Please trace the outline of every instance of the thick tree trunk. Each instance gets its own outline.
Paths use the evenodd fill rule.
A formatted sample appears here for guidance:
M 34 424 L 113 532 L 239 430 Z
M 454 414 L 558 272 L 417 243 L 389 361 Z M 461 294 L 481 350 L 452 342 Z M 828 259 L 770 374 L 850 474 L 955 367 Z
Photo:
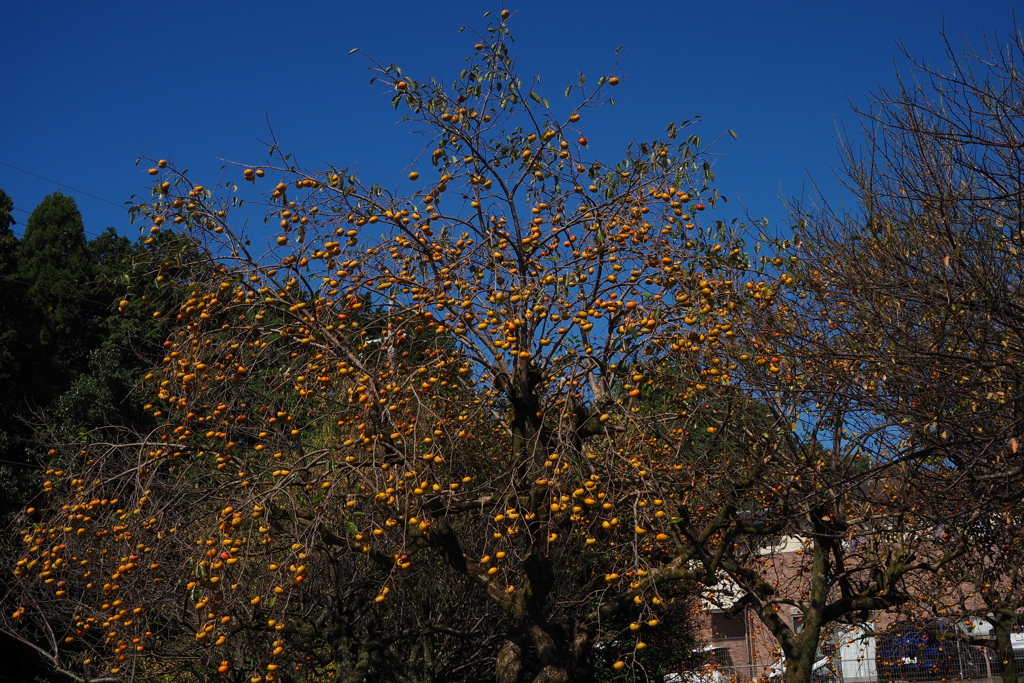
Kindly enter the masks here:
M 817 659 L 818 647 L 818 641 L 820 637 L 820 625 L 814 624 L 809 627 L 805 626 L 801 633 L 790 638 L 784 647 L 785 661 L 784 683 L 809 683 L 813 672 L 813 666 Z
M 497 654 L 495 666 L 497 683 L 520 683 L 522 664 L 521 658 L 522 654 L 522 648 L 518 643 L 510 639 L 505 641 Z
M 334 660 L 339 672 L 339 682 L 344 683 L 366 683 L 373 663 L 373 647 L 350 632 L 335 635 L 332 639 L 332 644 L 335 656 Z
M 815 537 L 812 548 L 812 560 L 807 599 L 804 605 L 803 627 L 799 634 L 795 634 L 783 639 L 783 649 L 786 656 L 786 666 L 784 676 L 785 683 L 810 683 L 818 651 L 819 642 L 824 624 L 824 611 L 828 598 L 828 585 L 829 565 L 828 546 Z
M 993 619 L 993 630 L 995 637 L 995 647 L 996 655 L 1002 663 L 1001 678 L 1004 683 L 1017 683 L 1019 674 L 1017 668 L 1011 639 L 1012 619 L 998 614 Z
M 548 630 L 539 626 L 534 626 L 529 629 L 532 644 L 539 659 L 541 668 L 530 683 L 587 683 L 593 679 L 592 672 L 588 661 L 592 643 L 592 635 L 587 629 L 580 629 L 564 640 L 556 637 Z
M 371 662 L 371 654 L 365 649 L 361 648 L 358 653 L 354 662 L 346 662 L 349 666 L 343 675 L 342 679 L 343 683 L 365 683 Z
M 566 683 L 577 680 L 576 673 L 581 659 L 579 654 L 558 646 L 549 633 L 536 625 L 529 629 L 531 633 L 529 645 L 541 664 L 541 670 L 532 678 L 530 683 Z M 503 644 L 498 653 L 495 666 L 496 679 L 498 683 L 520 683 L 522 678 L 522 646 L 510 639 Z
M 784 683 L 808 683 L 810 680 L 815 659 L 815 654 L 813 650 L 808 656 L 804 651 L 792 657 L 787 657 L 784 678 Z
M 532 683 L 569 683 L 572 679 L 569 673 L 564 667 L 560 667 L 553 665 L 546 665 L 541 670 L 533 679 Z
M 511 638 L 501 647 L 496 661 L 495 672 L 498 683 L 521 683 L 524 675 L 523 668 L 524 651 L 528 653 L 527 660 L 537 662 L 541 669 L 531 678 L 531 683 L 567 683 L 579 681 L 581 672 L 586 677 L 591 635 L 584 630 L 568 636 L 559 626 L 548 623 L 546 602 L 554 581 L 553 569 L 543 547 L 534 547 L 528 554 L 523 566 L 525 583 L 514 605 L 504 607 L 521 633 L 521 638 Z M 519 467 L 514 479 L 517 484 L 527 484 L 519 493 L 521 499 L 530 506 L 532 495 L 531 478 L 525 476 L 532 464 L 542 462 L 551 453 L 541 415 L 541 401 L 535 389 L 542 378 L 531 366 L 528 360 L 519 359 L 503 388 L 512 408 L 511 429 L 513 439 L 512 446 Z M 546 514 L 528 524 L 531 536 L 546 537 Z

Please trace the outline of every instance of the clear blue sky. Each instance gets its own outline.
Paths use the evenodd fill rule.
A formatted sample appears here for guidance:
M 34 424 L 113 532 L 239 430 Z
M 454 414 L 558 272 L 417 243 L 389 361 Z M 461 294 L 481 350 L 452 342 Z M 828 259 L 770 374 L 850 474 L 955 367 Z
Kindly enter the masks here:
M 17 167 L 72 187 L 91 234 L 112 225 L 126 235 L 138 235 L 120 205 L 148 186 L 150 178 L 133 161 L 142 155 L 173 160 L 204 184 L 214 184 L 223 159 L 255 164 L 265 160 L 268 118 L 283 146 L 309 167 L 326 162 L 357 168 L 362 179 L 394 186 L 421 147 L 377 87 L 369 87 L 366 58 L 348 52 L 357 46 L 384 63 L 395 62 L 415 78 L 456 76 L 476 39 L 457 30 L 463 25 L 483 26 L 482 12 L 502 5 L 475 1 L 296 2 L 266 1 L 87 2 L 13 2 L 4 7 L 0 60 L 4 67 L 0 113 L 0 186 L 15 199 L 21 229 L 29 211 L 57 185 L 10 168 Z M 834 187 L 837 121 L 856 125 L 848 104 L 865 102 L 864 94 L 894 82 L 901 40 L 915 56 L 943 65 L 942 27 L 958 45 L 966 37 L 979 47 L 986 35 L 1012 31 L 1014 2 L 1006 0 L 868 0 L 840 2 L 682 1 L 508 1 L 523 75 L 541 73 L 552 104 L 580 70 L 596 77 L 612 66 L 616 46 L 624 45 L 616 107 L 587 117 L 585 131 L 601 159 L 611 162 L 628 141 L 659 136 L 669 121 L 704 116 L 698 132 L 707 140 L 733 128 L 740 139 L 723 141 L 716 173 L 733 212 L 766 215 L 779 229 L 787 223 L 778 197 L 800 195 L 813 178 L 827 188 Z

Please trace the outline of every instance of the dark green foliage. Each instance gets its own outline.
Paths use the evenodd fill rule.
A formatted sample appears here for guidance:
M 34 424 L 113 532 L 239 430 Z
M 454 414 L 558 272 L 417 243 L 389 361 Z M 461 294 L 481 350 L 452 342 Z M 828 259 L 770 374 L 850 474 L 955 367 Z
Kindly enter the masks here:
M 13 222 L 10 212 L 13 208 L 13 200 L 0 189 L 0 407 L 5 396 L 9 396 L 14 384 L 18 361 L 15 350 L 17 346 L 17 332 L 14 328 L 14 322 L 21 317 L 20 305 L 23 299 L 22 286 L 13 278 L 17 263 L 15 252 L 18 243 L 10 227 Z
M 24 234 L 11 251 L 13 262 L 4 284 L 12 292 L 5 299 L 10 309 L 3 318 L 3 333 L 11 336 L 6 347 L 14 356 L 15 385 L 3 400 L 7 401 L 6 420 L 17 422 L 9 428 L 22 443 L 21 453 L 14 444 L 13 462 L 29 463 L 24 453 L 24 443 L 31 435 L 30 423 L 38 422 L 42 411 L 86 369 L 89 350 L 99 342 L 99 321 L 105 307 L 93 295 L 94 260 L 89 250 L 81 216 L 73 199 L 57 192 L 45 198 L 29 217 Z
M 108 229 L 88 244 L 93 279 L 89 284 L 89 296 L 97 307 L 98 315 L 88 321 L 93 335 L 82 363 L 61 393 L 48 403 L 46 424 L 53 436 L 65 440 L 82 432 L 110 425 L 132 425 L 141 427 L 146 418 L 136 401 L 128 400 L 138 385 L 142 368 L 148 366 L 160 351 L 164 333 L 163 325 L 155 324 L 143 297 L 160 302 L 172 288 L 155 286 L 152 273 L 159 268 L 158 252 L 149 251 Z M 117 305 L 122 299 L 133 302 L 122 309 Z
M 191 249 L 188 244 L 171 236 L 162 237 L 156 249 L 149 249 L 117 234 L 112 227 L 88 242 L 81 216 L 72 198 L 58 193 L 46 197 L 32 213 L 20 240 L 11 231 L 13 200 L 0 189 L 0 521 L 25 505 L 37 488 L 39 425 L 45 424 L 52 438 L 77 438 L 80 433 L 110 424 L 142 426 L 141 401 L 127 400 L 139 383 L 140 371 L 160 352 L 165 330 L 152 319 L 152 309 L 145 301 L 158 302 L 177 295 L 175 287 L 156 284 L 154 274 Z M 122 299 L 131 300 L 131 306 L 118 307 Z
M 34 308 L 43 315 L 38 324 L 41 344 L 58 344 L 72 338 L 81 339 L 82 333 L 90 330 L 97 303 L 85 297 L 93 278 L 94 264 L 87 243 L 82 218 L 73 199 L 58 192 L 46 197 L 29 217 L 24 234 L 18 244 L 18 277 L 26 283 L 28 299 Z
M 11 227 L 15 222 L 11 213 L 14 206 L 13 200 L 7 193 L 0 189 L 0 237 L 6 236 L 11 234 Z
M 18 274 L 18 254 L 19 242 L 11 228 L 14 222 L 11 212 L 15 203 L 6 193 L 0 190 L 0 519 L 6 519 L 31 483 L 25 455 L 25 443 L 31 432 L 23 420 L 28 412 L 33 350 L 30 343 L 31 332 L 30 325 L 35 313 L 27 298 L 27 287 Z

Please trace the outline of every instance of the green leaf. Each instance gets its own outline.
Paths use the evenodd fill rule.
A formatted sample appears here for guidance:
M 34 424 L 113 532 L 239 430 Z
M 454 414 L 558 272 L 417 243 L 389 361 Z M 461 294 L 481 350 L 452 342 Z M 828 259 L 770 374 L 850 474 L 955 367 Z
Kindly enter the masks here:
M 360 51 L 360 48 L 354 48 L 348 52 L 350 53 L 348 54 L 353 54 Z
M 349 534 L 354 534 L 358 533 L 358 528 L 353 522 L 349 521 L 345 521 L 344 524 L 345 529 Z
M 737 134 L 732 130 L 730 129 L 726 131 L 731 135 L 734 140 L 738 139 L 738 138 Z

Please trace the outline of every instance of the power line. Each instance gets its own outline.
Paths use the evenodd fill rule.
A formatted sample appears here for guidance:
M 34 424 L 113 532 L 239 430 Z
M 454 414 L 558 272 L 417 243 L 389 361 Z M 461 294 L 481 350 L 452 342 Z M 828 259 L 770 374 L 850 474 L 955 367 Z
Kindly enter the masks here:
M 12 169 L 54 184 L 58 186 L 95 199 L 106 203 L 121 209 L 125 208 L 123 205 L 62 183 L 4 162 L 0 160 L 0 164 Z
M 87 229 L 83 228 L 83 231 L 88 237 L 95 238 L 101 237 L 102 233 L 93 232 Z M 19 211 L 30 216 L 33 212 L 19 207 L 13 207 L 12 210 L 15 211 Z
M 4 162 L 0 160 L 0 164 L 12 169 L 54 184 L 60 187 L 88 196 L 116 207 L 124 209 L 124 206 L 103 198 L 56 181 Z M 15 206 L 12 210 L 24 213 L 31 216 L 32 211 Z M 90 237 L 99 237 L 101 233 L 97 233 L 86 229 L 85 234 Z

